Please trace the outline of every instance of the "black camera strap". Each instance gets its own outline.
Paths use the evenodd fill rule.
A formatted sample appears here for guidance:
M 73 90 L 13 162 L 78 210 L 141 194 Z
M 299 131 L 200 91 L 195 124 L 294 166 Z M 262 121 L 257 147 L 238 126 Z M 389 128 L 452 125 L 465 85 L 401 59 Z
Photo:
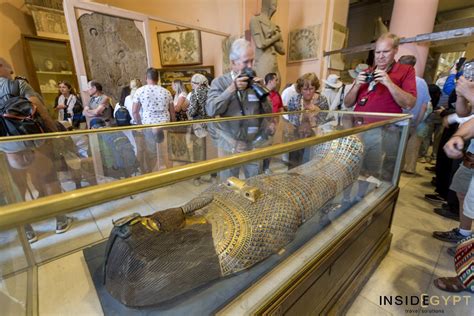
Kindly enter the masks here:
M 242 99 L 243 97 L 240 90 L 237 90 L 236 93 L 237 98 L 240 109 L 241 115 L 244 116 L 245 116 L 244 108 L 242 103 Z

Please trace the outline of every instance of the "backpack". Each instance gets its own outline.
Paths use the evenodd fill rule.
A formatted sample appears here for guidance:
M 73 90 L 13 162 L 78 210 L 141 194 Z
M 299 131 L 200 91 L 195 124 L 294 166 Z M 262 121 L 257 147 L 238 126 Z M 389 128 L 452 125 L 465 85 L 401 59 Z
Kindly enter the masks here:
M 104 161 L 104 165 L 109 172 L 110 176 L 118 178 L 125 177 L 129 177 L 138 170 L 138 161 L 135 154 L 133 146 L 127 136 L 122 132 L 112 132 L 108 133 L 103 133 L 98 135 L 99 137 L 100 143 L 99 143 L 103 161 Z
M 11 136 L 44 133 L 45 129 L 43 121 L 37 112 L 36 106 L 30 102 L 27 98 L 20 96 L 20 83 L 18 80 L 8 81 L 8 92 L 0 97 L 0 136 Z
M 115 117 L 116 125 L 119 126 L 128 126 L 132 124 L 130 123 L 132 118 L 129 112 L 125 106 L 119 105 L 119 107 L 115 113 Z

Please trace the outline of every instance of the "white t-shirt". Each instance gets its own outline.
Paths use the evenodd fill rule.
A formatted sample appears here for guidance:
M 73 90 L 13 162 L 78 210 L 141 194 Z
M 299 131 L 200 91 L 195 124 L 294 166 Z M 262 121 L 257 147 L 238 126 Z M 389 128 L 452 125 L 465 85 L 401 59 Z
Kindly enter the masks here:
M 288 106 L 289 101 L 293 96 L 298 94 L 296 91 L 296 84 L 292 84 L 292 85 L 285 89 L 283 91 L 281 95 L 282 101 L 284 106 Z
M 64 121 L 64 110 L 66 110 L 70 117 L 72 118 L 73 116 L 73 109 L 77 99 L 75 95 L 71 94 L 68 98 L 65 98 L 64 95 L 60 95 L 58 99 L 58 105 L 66 105 L 66 109 L 63 109 L 58 110 L 58 121 Z
M 141 106 L 141 116 L 142 124 L 156 124 L 170 121 L 169 105 L 173 102 L 172 94 L 166 89 L 160 86 L 156 85 L 146 85 L 137 89 L 137 90 L 133 98 L 133 103 L 139 103 Z

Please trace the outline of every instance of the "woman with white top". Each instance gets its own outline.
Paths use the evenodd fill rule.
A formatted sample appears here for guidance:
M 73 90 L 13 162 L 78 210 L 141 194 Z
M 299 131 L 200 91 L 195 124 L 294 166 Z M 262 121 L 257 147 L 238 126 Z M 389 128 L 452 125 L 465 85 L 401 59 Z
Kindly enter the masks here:
M 174 80 L 172 84 L 172 88 L 175 92 L 173 103 L 177 121 L 184 121 L 188 120 L 187 113 L 186 113 L 188 108 L 189 102 L 187 99 L 187 92 L 182 81 L 180 80 Z
M 76 104 L 77 100 L 74 89 L 70 83 L 66 81 L 61 81 L 58 86 L 59 90 L 58 98 L 57 103 L 54 107 L 58 113 L 58 118 L 56 119 L 60 122 L 67 121 L 72 118 L 74 114 L 73 109 Z
M 132 79 L 129 84 L 130 90 L 130 94 L 125 98 L 124 105 L 125 107 L 128 111 L 131 117 L 131 121 L 129 122 L 133 125 L 137 124 L 134 119 L 132 114 L 133 108 L 133 98 L 138 88 L 142 87 L 142 83 L 140 79 Z M 115 117 L 117 110 L 121 107 L 117 105 L 116 105 L 114 109 L 114 117 Z M 142 114 L 143 109 L 140 109 L 140 117 Z

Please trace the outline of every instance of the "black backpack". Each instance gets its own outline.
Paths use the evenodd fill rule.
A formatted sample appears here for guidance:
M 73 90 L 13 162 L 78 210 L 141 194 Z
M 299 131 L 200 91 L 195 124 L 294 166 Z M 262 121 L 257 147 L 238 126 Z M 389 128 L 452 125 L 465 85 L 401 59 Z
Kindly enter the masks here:
M 0 97 L 0 136 L 11 136 L 33 134 L 45 132 L 44 123 L 36 110 L 36 106 L 30 102 L 27 98 L 20 96 L 20 83 L 18 80 L 8 81 L 8 92 Z
M 127 126 L 131 125 L 131 120 L 132 118 L 129 112 L 125 106 L 119 105 L 119 109 L 115 112 L 115 119 L 117 126 Z

